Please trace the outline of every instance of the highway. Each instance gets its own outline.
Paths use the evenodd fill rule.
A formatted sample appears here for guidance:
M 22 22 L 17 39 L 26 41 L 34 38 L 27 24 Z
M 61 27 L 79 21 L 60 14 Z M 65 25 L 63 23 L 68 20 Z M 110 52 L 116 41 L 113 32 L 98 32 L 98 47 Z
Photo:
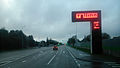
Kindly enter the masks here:
M 13 52 L 4 53 L 0 53 L 0 68 L 120 68 L 120 63 L 119 65 L 116 61 L 108 59 L 101 58 L 94 56 L 91 55 L 77 50 L 72 48 L 65 45 L 57 47 L 59 48 L 58 51 L 54 51 L 53 52 L 52 47 L 43 47 L 34 49 L 24 50 Z

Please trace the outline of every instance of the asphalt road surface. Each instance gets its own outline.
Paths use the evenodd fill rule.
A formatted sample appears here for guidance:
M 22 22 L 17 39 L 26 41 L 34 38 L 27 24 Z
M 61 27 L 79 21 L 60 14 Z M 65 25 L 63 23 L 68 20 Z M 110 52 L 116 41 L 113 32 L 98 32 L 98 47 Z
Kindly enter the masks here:
M 65 45 L 57 47 L 59 48 L 58 51 L 54 51 L 53 52 L 52 47 L 44 47 L 33 49 L 17 51 L 10 52 L 0 53 L 0 68 L 120 68 L 120 64 L 117 62 L 116 61 L 104 58 L 100 58 L 96 56 L 93 56 L 89 54 L 77 50 L 72 48 Z

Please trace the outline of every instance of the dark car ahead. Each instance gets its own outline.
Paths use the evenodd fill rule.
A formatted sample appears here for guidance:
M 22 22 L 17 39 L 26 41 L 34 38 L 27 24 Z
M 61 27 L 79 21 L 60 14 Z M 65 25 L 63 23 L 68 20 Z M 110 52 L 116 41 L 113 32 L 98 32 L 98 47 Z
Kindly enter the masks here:
M 55 46 L 54 45 L 53 50 L 58 50 L 58 48 L 59 47 Z

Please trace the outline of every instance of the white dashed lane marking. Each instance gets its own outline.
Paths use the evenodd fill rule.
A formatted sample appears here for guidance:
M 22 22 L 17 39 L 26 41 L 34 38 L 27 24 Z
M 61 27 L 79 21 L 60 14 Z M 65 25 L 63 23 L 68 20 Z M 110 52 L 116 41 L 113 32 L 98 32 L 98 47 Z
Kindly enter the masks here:
M 21 62 L 25 63 L 27 61 L 25 60 Z
M 47 65 L 51 63 L 52 61 L 56 56 L 58 52 L 57 50 L 57 53 L 51 58 L 47 64 Z
M 65 53 L 65 51 L 62 52 Z

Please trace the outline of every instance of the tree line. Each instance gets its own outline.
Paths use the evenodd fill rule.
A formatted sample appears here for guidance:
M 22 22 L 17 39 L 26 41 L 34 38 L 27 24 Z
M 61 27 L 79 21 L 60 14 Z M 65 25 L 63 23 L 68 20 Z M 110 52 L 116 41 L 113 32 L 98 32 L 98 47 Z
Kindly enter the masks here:
M 90 42 L 91 40 L 91 35 L 90 34 L 86 36 L 84 36 L 84 38 L 80 41 L 80 40 L 75 37 L 77 36 L 74 36 L 68 39 L 67 44 L 73 45 L 73 47 L 76 42 L 77 39 L 78 42 Z M 102 40 L 106 39 L 110 39 L 112 37 L 110 35 L 106 33 L 102 33 Z
M 50 38 L 49 40 L 47 37 L 46 41 L 42 40 L 43 41 L 35 41 L 32 35 L 27 36 L 27 35 L 24 34 L 22 30 L 11 30 L 9 31 L 4 28 L 1 28 L 0 31 L 0 51 L 11 50 L 21 49 L 35 47 L 45 47 L 57 45 L 58 43 L 61 44 L 63 44 L 59 42 Z
M 11 30 L 9 31 L 4 28 L 0 29 L 0 51 L 8 50 L 19 49 L 20 49 L 32 47 L 38 46 L 36 45 L 40 42 L 35 41 L 32 35 L 27 36 L 24 34 L 22 30 Z
M 50 38 L 49 40 L 47 36 L 46 41 L 43 40 L 39 42 L 41 43 L 38 44 L 39 47 L 44 47 L 53 46 L 58 44 L 62 44 L 61 45 L 63 44 L 59 42 Z

